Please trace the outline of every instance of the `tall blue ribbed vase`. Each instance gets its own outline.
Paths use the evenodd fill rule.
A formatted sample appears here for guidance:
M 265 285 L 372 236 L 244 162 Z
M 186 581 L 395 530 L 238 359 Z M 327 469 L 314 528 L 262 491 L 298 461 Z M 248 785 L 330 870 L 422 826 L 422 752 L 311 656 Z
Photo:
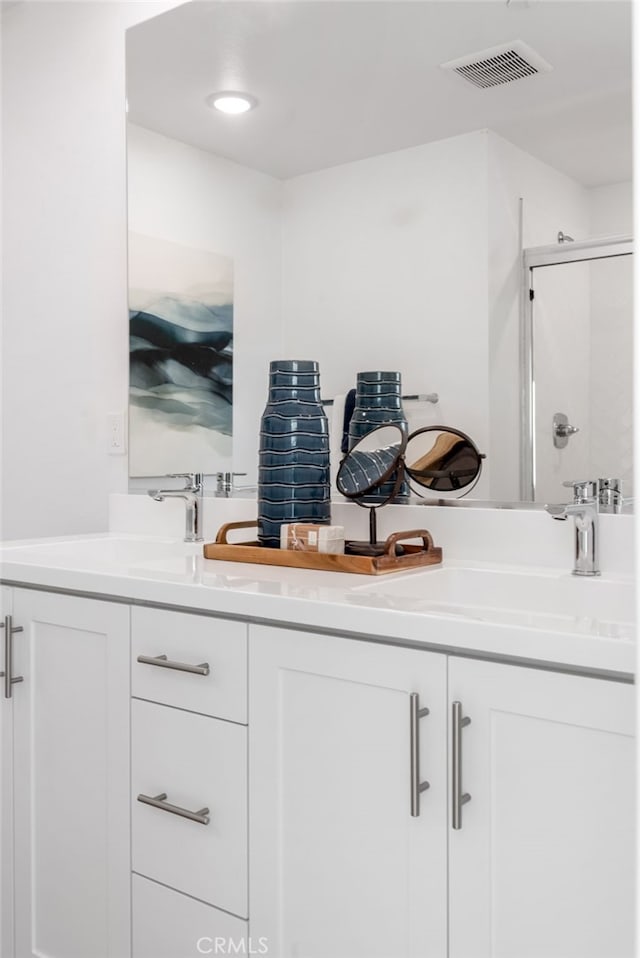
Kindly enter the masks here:
M 408 427 L 402 404 L 400 372 L 380 371 L 370 371 L 357 373 L 355 408 L 349 426 L 349 448 L 351 449 L 357 441 L 380 425 L 396 424 L 407 431 Z M 363 501 L 375 503 L 386 501 L 392 493 L 397 477 L 395 472 L 385 484 L 378 490 Z M 407 483 L 403 481 L 394 501 L 399 502 L 407 501 L 410 491 Z
M 269 397 L 261 422 L 259 452 L 258 491 L 258 537 L 262 546 L 278 548 L 280 544 L 280 527 L 284 522 L 310 522 L 326 524 L 330 522 L 330 478 L 328 421 L 320 401 L 319 370 L 317 361 L 281 360 L 270 363 Z

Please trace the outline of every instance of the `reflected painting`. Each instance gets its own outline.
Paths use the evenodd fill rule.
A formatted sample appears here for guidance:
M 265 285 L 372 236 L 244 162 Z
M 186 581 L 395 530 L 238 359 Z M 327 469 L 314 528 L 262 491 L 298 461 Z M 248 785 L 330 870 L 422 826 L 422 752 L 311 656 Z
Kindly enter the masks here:
M 130 232 L 129 241 L 130 380 L 129 445 L 130 476 L 154 476 L 177 472 L 215 472 L 230 466 L 232 449 L 233 330 L 233 261 L 229 257 Z

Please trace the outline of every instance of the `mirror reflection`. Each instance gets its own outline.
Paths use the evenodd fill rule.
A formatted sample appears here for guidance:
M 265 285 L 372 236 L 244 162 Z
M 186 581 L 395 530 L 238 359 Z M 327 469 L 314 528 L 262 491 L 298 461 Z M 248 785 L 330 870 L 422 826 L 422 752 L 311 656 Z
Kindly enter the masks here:
M 472 440 L 463 433 L 455 429 L 440 427 L 429 427 L 418 431 L 409 437 L 405 457 L 405 469 L 412 482 L 420 487 L 419 494 L 424 495 L 424 490 L 441 493 L 454 493 L 465 496 L 473 487 L 478 480 L 482 467 L 482 457 Z
M 144 242 L 168 243 L 185 266 L 177 276 L 154 261 L 148 272 L 161 301 L 181 297 L 233 314 L 233 337 L 219 358 L 197 354 L 197 370 L 182 363 L 184 348 L 162 366 L 163 381 L 151 385 L 177 417 L 159 426 L 157 408 L 149 415 L 149 396 L 138 394 L 130 427 L 131 474 L 192 471 L 248 473 L 246 483 L 256 482 L 258 424 L 264 400 L 264 371 L 274 355 L 307 356 L 321 365 L 324 400 L 347 395 L 361 369 L 400 369 L 405 393 L 418 398 L 404 405 L 410 430 L 453 421 L 488 455 L 473 491 L 481 500 L 532 498 L 523 482 L 521 333 L 522 249 L 563 242 L 631 233 L 631 3 L 474 0 L 470 2 L 246 2 L 234 4 L 199 0 L 140 24 L 127 33 L 129 229 Z M 533 69 L 526 75 L 483 86 L 481 65 L 489 50 L 514 47 Z M 252 109 L 235 115 L 212 110 L 212 95 L 227 90 L 250 94 Z M 194 406 L 193 384 L 211 403 L 232 400 L 224 428 Z M 576 478 L 567 449 L 549 446 L 558 478 Z M 598 369 L 610 383 L 614 375 L 600 347 L 592 349 L 587 390 Z M 552 408 L 576 421 L 569 379 L 561 402 Z M 625 475 L 614 450 L 602 468 L 607 476 Z M 224 372 L 225 398 L 209 384 L 212 371 Z M 477 77 L 474 84 L 457 72 L 460 57 Z M 552 356 L 561 374 L 566 349 Z M 609 432 L 619 433 L 619 416 L 609 418 Z M 332 462 L 341 461 L 338 442 L 332 446 Z M 564 325 L 572 310 L 564 309 L 557 320 Z M 551 438 L 551 418 L 540 424 Z M 148 347 L 137 341 L 138 361 Z M 419 397 L 438 394 L 437 404 Z
M 406 446 L 406 432 L 396 424 L 377 427 L 355 443 L 343 460 L 338 471 L 336 483 L 339 492 L 346 497 L 352 499 L 362 497 L 374 492 L 386 482 L 397 468 Z M 402 481 L 401 473 L 395 486 L 399 487 Z
M 534 408 L 535 422 L 534 442 L 535 453 L 532 497 L 539 502 L 560 502 L 567 497 L 563 482 L 577 477 L 600 478 L 614 476 L 619 480 L 624 498 L 633 495 L 633 256 L 628 254 L 580 262 L 571 262 L 532 269 L 534 334 L 533 339 Z

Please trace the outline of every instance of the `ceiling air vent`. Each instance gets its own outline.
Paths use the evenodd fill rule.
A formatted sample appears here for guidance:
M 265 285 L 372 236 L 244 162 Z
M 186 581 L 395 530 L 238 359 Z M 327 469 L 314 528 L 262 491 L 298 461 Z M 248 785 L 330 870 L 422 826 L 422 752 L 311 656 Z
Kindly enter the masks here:
M 525 77 L 552 70 L 551 66 L 537 53 L 521 41 L 517 40 L 441 64 L 442 68 L 453 72 L 477 87 L 483 89 L 505 84 Z

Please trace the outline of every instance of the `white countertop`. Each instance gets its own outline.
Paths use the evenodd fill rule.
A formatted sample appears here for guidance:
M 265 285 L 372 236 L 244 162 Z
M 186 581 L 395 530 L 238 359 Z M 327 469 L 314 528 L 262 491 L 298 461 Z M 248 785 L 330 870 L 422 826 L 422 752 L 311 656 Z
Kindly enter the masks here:
M 628 674 L 635 672 L 635 644 L 633 620 L 633 578 L 622 574 L 578 581 L 565 569 L 446 558 L 442 566 L 376 577 L 204 560 L 201 545 L 188 545 L 173 537 L 130 536 L 120 533 L 5 543 L 0 552 L 0 576 L 7 583 L 88 594 L 132 602 L 174 606 L 190 610 L 317 630 L 324 630 L 386 642 L 415 644 L 438 650 L 540 663 L 566 669 Z M 494 601 L 483 589 L 485 580 L 505 598 Z

